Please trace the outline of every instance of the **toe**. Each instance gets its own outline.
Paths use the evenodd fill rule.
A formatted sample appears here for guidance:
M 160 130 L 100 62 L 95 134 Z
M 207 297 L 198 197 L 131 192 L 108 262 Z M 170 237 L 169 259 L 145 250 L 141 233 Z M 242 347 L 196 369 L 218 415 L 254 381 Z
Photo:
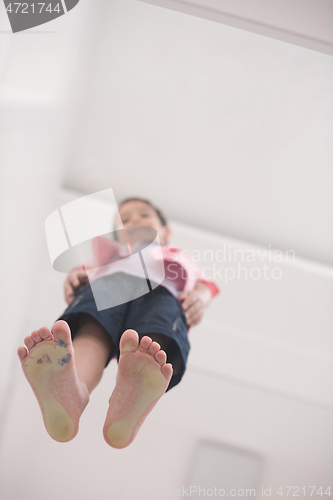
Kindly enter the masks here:
M 22 362 L 27 355 L 28 351 L 26 347 L 22 346 L 20 346 L 17 351 L 17 353 L 19 357 L 19 358 Z
M 43 340 L 52 340 L 53 338 L 53 337 L 50 331 L 47 327 L 43 327 L 39 329 L 39 334 Z
M 24 343 L 28 349 L 29 350 L 31 350 L 36 344 L 32 337 L 31 336 L 31 335 L 24 337 Z
M 138 349 L 139 341 L 139 337 L 136 331 L 134 330 L 129 329 L 124 332 L 120 340 L 119 349 L 120 347 L 120 354 L 127 352 L 132 352 L 137 350 Z
M 149 348 L 148 353 L 152 356 L 153 356 L 159 351 L 161 347 L 160 346 L 156 341 L 152 342 Z
M 146 353 L 148 352 L 152 343 L 152 339 L 150 337 L 146 336 L 145 336 L 141 338 L 139 350 Z
M 164 376 L 169 380 L 171 379 L 173 373 L 173 369 L 171 364 L 169 363 L 165 364 L 161 367 L 161 370 Z
M 40 335 L 38 330 L 34 331 L 31 334 L 32 339 L 33 339 L 36 344 L 41 342 L 43 340 L 41 336 Z
M 65 344 L 70 344 L 71 342 L 71 334 L 70 329 L 68 323 L 62 320 L 58 320 L 52 327 L 52 333 L 54 338 L 57 342 L 62 341 L 60 342 L 65 342 Z
M 164 365 L 166 362 L 167 357 L 165 352 L 161 350 L 159 350 L 154 356 L 156 360 L 160 365 Z

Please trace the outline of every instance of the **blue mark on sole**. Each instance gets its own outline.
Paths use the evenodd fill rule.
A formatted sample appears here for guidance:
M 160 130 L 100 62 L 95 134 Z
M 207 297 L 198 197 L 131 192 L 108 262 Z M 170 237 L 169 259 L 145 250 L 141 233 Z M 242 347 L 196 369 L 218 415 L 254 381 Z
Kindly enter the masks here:
M 66 347 L 66 343 L 62 340 L 59 340 L 58 342 L 58 346 L 59 345 L 62 347 Z
M 50 364 L 52 363 L 51 359 L 49 357 L 45 352 L 40 359 L 39 357 L 39 359 L 35 362 L 38 364 L 40 364 L 44 362 Z
M 63 366 L 63 365 L 68 363 L 69 362 L 71 358 L 71 354 L 69 353 L 68 352 L 66 356 L 65 356 L 60 360 L 58 360 L 58 364 L 61 366 Z

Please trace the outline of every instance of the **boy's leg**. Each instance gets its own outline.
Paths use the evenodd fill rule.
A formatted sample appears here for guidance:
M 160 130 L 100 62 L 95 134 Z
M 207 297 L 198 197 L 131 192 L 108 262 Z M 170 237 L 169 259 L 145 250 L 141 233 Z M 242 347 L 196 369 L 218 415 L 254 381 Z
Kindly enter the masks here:
M 74 340 L 74 351 L 69 327 L 67 322 L 59 320 L 53 325 L 52 334 L 48 328 L 43 327 L 35 331 L 24 339 L 25 346 L 18 347 L 18 353 L 24 373 L 34 392 L 40 406 L 47 431 L 53 439 L 64 443 L 74 438 L 78 431 L 79 419 L 89 400 L 89 394 L 98 383 L 102 375 L 106 361 L 111 353 L 111 346 L 103 329 L 94 321 L 84 321 L 81 325 Z
M 171 363 L 166 363 L 166 353 L 160 349 L 160 345 L 147 336 L 143 337 L 140 342 L 137 332 L 133 330 L 126 330 L 120 340 L 120 354 L 116 386 L 111 396 L 103 431 L 104 437 L 107 443 L 114 448 L 123 448 L 129 445 L 134 439 L 144 420 L 167 389 L 173 372 Z
M 107 361 L 114 351 L 116 355 L 116 351 L 111 342 L 107 334 L 97 321 L 87 314 L 82 314 L 79 328 L 73 341 L 75 357 L 75 364 L 78 377 L 88 390 L 89 395 L 98 384 L 101 379 Z

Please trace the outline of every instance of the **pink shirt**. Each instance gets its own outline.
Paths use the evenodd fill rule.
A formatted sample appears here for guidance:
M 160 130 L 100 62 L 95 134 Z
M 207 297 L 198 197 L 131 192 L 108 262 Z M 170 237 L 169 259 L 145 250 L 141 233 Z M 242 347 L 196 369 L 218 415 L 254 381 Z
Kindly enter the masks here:
M 148 249 L 143 250 L 144 260 L 147 274 L 140 263 L 138 254 L 136 253 L 128 257 L 128 253 L 122 251 L 122 246 L 113 240 L 100 236 L 93 239 L 93 248 L 94 254 L 98 267 L 88 272 L 90 280 L 95 280 L 101 277 L 113 274 L 118 272 L 122 272 L 144 278 L 148 276 L 150 280 L 160 284 L 166 288 L 177 298 L 182 291 L 192 291 L 195 287 L 197 281 L 203 282 L 210 289 L 213 298 L 219 293 L 219 289 L 214 282 L 209 279 L 204 273 L 201 267 L 197 264 L 189 253 L 183 251 L 179 248 L 166 245 L 150 245 Z M 163 280 L 161 283 L 161 275 Z

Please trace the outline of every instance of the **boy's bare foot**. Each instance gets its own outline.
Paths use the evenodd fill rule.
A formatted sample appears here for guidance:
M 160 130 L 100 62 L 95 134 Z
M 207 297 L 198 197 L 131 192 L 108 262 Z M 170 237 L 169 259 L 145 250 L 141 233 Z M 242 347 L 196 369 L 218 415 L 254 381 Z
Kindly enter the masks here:
M 139 345 L 139 335 L 133 330 L 126 330 L 120 339 L 120 354 L 116 386 L 111 396 L 103 431 L 104 437 L 107 443 L 114 448 L 124 448 L 132 442 L 146 417 L 166 390 L 169 384 L 173 372 L 171 363 L 166 364 L 166 353 L 160 349 L 160 345 L 147 336 L 142 338 Z
M 35 331 L 24 339 L 25 346 L 19 347 L 17 352 L 21 362 L 24 373 L 34 392 L 41 409 L 46 429 L 50 436 L 57 441 L 65 442 L 74 438 L 78 431 L 80 417 L 89 400 L 89 394 L 87 389 L 79 380 L 75 369 L 70 331 L 68 324 L 64 321 L 60 320 L 53 325 L 52 334 L 48 328 L 43 327 Z

